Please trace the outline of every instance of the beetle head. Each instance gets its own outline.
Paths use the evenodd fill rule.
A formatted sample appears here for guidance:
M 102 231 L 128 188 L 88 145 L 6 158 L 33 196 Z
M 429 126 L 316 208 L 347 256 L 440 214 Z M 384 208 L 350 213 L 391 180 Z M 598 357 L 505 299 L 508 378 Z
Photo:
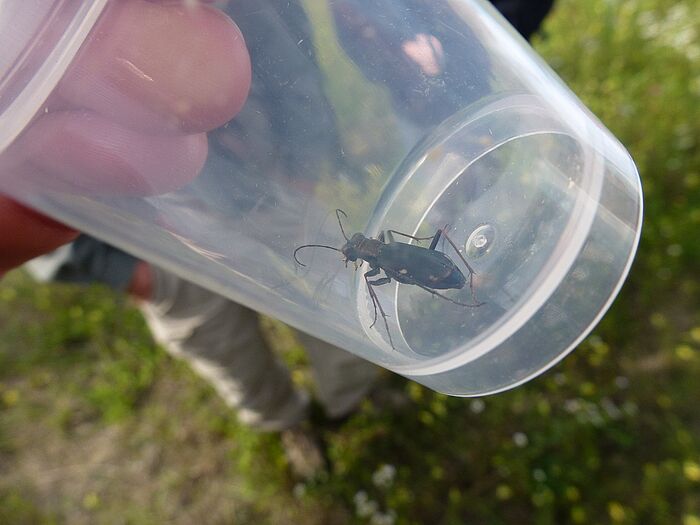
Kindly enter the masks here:
M 346 243 L 341 249 L 341 251 L 346 258 L 347 261 L 355 262 L 360 256 L 360 246 L 366 238 L 362 233 L 355 233 Z

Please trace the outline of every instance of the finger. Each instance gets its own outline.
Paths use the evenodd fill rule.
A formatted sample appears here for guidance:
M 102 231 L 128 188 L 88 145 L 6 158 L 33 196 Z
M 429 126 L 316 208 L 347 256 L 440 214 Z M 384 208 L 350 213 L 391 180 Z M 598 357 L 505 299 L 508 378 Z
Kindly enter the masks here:
M 240 110 L 248 93 L 251 79 L 250 59 L 240 30 L 224 13 L 211 7 L 190 3 L 155 3 L 142 0 L 124 0 L 110 5 L 59 86 L 53 102 L 57 107 L 87 108 L 127 126 L 148 130 L 164 129 L 188 132 L 206 131 L 224 124 Z
M 207 151 L 207 142 L 205 133 L 189 135 L 155 135 L 125 127 L 95 113 L 66 111 L 46 114 L 39 118 L 9 151 L 5 172 L 11 174 L 15 187 L 26 187 L 35 192 L 40 188 L 92 195 L 118 196 L 159 194 L 177 189 L 196 177 L 205 162 Z
M 0 194 L 0 276 L 11 269 L 33 258 L 50 251 L 72 240 L 77 236 L 78 232 L 33 211 Z

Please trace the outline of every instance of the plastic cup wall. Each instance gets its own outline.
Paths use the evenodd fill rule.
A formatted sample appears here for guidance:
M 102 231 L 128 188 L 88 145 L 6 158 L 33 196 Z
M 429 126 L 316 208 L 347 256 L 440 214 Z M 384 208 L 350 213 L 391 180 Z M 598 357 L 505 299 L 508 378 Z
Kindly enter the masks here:
M 0 177 L 0 189 L 78 228 L 211 289 L 435 389 L 455 395 L 476 395 L 514 387 L 557 362 L 585 336 L 608 307 L 628 270 L 639 237 L 642 196 L 635 168 L 624 149 L 489 5 L 468 0 L 441 2 L 417 11 L 399 0 L 367 12 L 355 1 L 256 2 L 232 2 L 226 10 L 243 31 L 253 64 L 253 87 L 242 112 L 227 125 L 208 134 L 209 152 L 203 171 L 191 183 L 165 194 L 133 195 L 85 190 L 68 179 L 48 188 L 38 179 L 20 181 Z M 322 244 L 340 249 L 345 241 L 334 210 L 343 209 L 343 231 L 375 237 L 388 228 L 425 238 L 444 226 L 474 272 L 472 288 L 439 291 L 458 303 L 485 303 L 480 306 L 461 306 L 414 286 L 391 283 L 374 288 L 387 317 L 388 331 L 380 315 L 374 324 L 374 308 L 363 277 L 369 266 L 346 265 L 339 252 L 318 247 L 299 250 L 300 267 L 291 256 L 303 244 Z M 469 273 L 452 246 L 443 240 L 436 248 L 448 255 L 468 278 Z

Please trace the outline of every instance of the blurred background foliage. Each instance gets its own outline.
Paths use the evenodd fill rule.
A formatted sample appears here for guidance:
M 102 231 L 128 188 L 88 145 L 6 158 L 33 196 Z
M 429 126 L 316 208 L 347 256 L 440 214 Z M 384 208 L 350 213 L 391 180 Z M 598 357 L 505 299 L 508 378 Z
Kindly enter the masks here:
M 394 376 L 387 379 L 405 398 L 392 409 L 367 400 L 360 411 L 339 427 L 322 427 L 333 465 L 330 475 L 304 485 L 288 478 L 278 438 L 245 430 L 205 384 L 154 345 L 137 310 L 102 287 L 82 288 L 36 285 L 21 271 L 11 273 L 0 284 L 0 523 L 329 523 L 338 524 L 587 523 L 700 525 L 700 415 L 696 406 L 700 381 L 700 71 L 700 13 L 692 0 L 559 1 L 534 46 L 592 110 L 629 149 L 641 173 L 645 194 L 645 220 L 640 249 L 627 284 L 603 322 L 574 354 L 545 375 L 514 391 L 477 400 L 449 398 Z M 268 319 L 263 324 L 272 344 L 286 357 L 299 383 L 309 383 L 305 356 L 287 328 Z

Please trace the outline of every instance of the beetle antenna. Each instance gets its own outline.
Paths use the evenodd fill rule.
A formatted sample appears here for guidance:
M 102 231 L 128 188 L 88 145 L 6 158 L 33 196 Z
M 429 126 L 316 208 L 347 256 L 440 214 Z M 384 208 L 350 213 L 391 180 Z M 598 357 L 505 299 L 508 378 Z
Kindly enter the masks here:
M 297 256 L 297 252 L 301 249 L 303 248 L 314 247 L 320 247 L 329 249 L 343 253 L 342 252 L 342 251 L 334 247 L 326 245 L 316 244 L 306 244 L 308 245 L 304 245 L 297 247 L 294 251 L 293 256 L 296 262 L 300 265 L 304 267 L 307 266 L 298 260 Z
M 336 214 L 342 234 L 347 242 L 349 239 L 346 234 L 343 227 L 340 217 L 340 214 L 347 218 L 347 214 L 342 210 L 340 209 L 336 209 Z

